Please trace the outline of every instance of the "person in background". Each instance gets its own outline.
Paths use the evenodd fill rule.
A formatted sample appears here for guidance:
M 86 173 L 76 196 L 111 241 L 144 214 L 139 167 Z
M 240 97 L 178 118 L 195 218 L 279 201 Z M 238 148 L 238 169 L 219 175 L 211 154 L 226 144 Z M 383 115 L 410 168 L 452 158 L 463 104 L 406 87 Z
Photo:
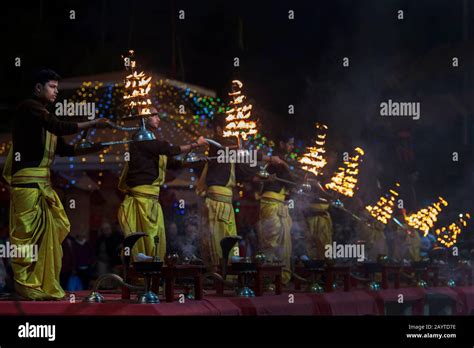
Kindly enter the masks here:
M 104 274 L 114 272 L 114 267 L 120 263 L 120 246 L 123 240 L 123 236 L 117 229 L 113 229 L 110 223 L 106 221 L 102 223 L 96 243 L 95 253 L 96 259 L 96 267 L 97 275 L 100 276 Z
M 168 226 L 166 230 L 167 238 L 167 254 L 172 254 L 174 253 L 181 254 L 182 252 L 180 248 L 178 229 L 178 228 L 175 222 L 171 222 Z
M 89 287 L 92 275 L 92 266 L 94 262 L 94 252 L 84 233 L 80 233 L 82 234 L 77 235 L 73 244 L 74 253 L 75 257 L 75 271 L 77 275 L 80 279 L 84 289 L 88 289 Z
M 6 268 L 2 259 L 0 259 L 0 293 L 2 293 L 6 291 L 7 283 L 7 275 Z
M 62 243 L 63 256 L 62 257 L 62 266 L 60 274 L 60 284 L 62 288 L 67 290 L 69 280 L 72 275 L 75 275 L 75 268 L 76 270 L 75 262 L 75 258 L 74 245 L 75 241 L 73 237 L 68 235 Z

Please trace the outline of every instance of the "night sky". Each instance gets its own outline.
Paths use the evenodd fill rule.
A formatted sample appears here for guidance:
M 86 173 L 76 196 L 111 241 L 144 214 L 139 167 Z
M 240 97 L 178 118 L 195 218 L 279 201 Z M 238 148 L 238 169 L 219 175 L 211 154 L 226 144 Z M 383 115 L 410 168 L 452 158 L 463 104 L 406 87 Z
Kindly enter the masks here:
M 218 95 L 225 98 L 233 77 L 242 80 L 247 95 L 254 104 L 256 114 L 269 134 L 274 135 L 285 129 L 306 143 L 314 134 L 313 124 L 317 119 L 330 125 L 333 149 L 338 152 L 362 143 L 376 162 L 381 160 L 387 183 L 397 176 L 399 164 L 390 160 L 404 132 L 410 133 L 410 144 L 416 156 L 416 168 L 409 168 L 407 172 L 419 172 L 419 189 L 426 200 L 432 198 L 434 189 L 457 195 L 461 188 L 472 184 L 472 137 L 474 130 L 472 119 L 473 75 L 474 2 L 459 0 L 419 0 L 415 1 L 383 0 L 279 1 L 106 1 L 14 1 L 4 5 L 1 22 L 2 52 L 0 63 L 2 131 L 8 130 L 10 108 L 24 96 L 23 87 L 33 70 L 42 66 L 50 66 L 66 77 L 122 70 L 121 54 L 133 48 L 141 66 L 169 77 L 216 90 Z M 385 119 L 379 116 L 379 104 L 387 99 L 422 102 L 422 115 L 419 121 L 400 119 Z M 461 153 L 461 161 L 453 165 L 449 155 L 454 151 Z M 454 69 L 450 63 L 453 56 L 460 57 L 460 66 Z M 22 68 L 14 67 L 14 57 L 22 57 Z M 350 67 L 342 67 L 342 57 L 350 57 Z M 233 57 L 240 57 L 241 67 L 233 67 Z M 295 10 L 295 20 L 288 20 L 288 10 Z M 76 20 L 69 20 L 70 9 L 76 10 Z M 185 10 L 185 21 L 177 18 L 179 10 Z M 404 10 L 404 20 L 397 19 L 397 10 Z M 289 104 L 295 105 L 295 114 L 288 115 Z M 438 104 L 448 95 L 451 103 Z M 459 104 L 466 114 L 460 114 Z

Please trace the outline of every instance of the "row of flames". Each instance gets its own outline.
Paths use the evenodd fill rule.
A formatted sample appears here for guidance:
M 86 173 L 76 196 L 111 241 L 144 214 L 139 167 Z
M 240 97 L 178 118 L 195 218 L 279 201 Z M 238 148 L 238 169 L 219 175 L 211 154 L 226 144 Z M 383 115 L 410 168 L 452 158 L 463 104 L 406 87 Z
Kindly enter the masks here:
M 238 80 L 232 80 L 232 86 L 230 106 L 226 113 L 226 125 L 223 131 L 223 137 L 236 137 L 247 141 L 248 135 L 256 135 L 258 131 L 256 122 L 251 119 L 252 105 L 246 102 L 246 98 L 242 91 L 243 83 Z M 125 79 L 125 86 L 123 99 L 127 102 L 131 115 L 134 111 L 139 114 L 150 114 L 150 108 L 152 104 L 149 94 L 151 87 L 151 76 L 147 76 L 144 72 L 138 72 L 133 50 L 130 50 L 124 60 L 124 64 L 127 70 L 131 72 Z M 347 197 L 353 197 L 357 188 L 359 169 L 364 153 L 363 149 L 356 147 L 353 153 L 334 174 L 325 187 Z M 325 155 L 326 151 L 325 147 L 328 127 L 324 124 L 316 123 L 316 137 L 314 146 L 307 147 L 307 152 L 298 160 L 304 170 L 317 176 L 323 175 L 322 169 L 328 164 Z M 448 206 L 448 202 L 440 196 L 438 201 L 410 215 L 405 217 L 405 223 L 409 226 L 423 232 L 425 237 L 434 225 L 443 206 Z M 365 208 L 373 218 L 386 225 L 393 215 L 398 194 L 397 189 L 401 186 L 397 182 L 394 188 L 390 189 L 386 195 L 381 197 L 373 206 L 369 205 Z M 435 231 L 439 242 L 447 247 L 454 245 L 463 227 L 467 227 L 467 221 L 471 216 L 467 213 L 446 227 L 439 228 Z
M 364 154 L 363 149 L 355 148 L 355 154 L 346 161 L 343 164 L 333 176 L 325 187 L 347 197 L 353 197 L 355 192 L 358 179 L 359 169 L 358 168 Z M 328 126 L 322 124 L 316 123 L 316 135 L 315 146 L 307 147 L 307 151 L 299 160 L 302 169 L 317 176 L 322 175 L 322 170 L 327 163 L 325 156 L 326 151 L 325 146 Z M 448 206 L 448 202 L 443 198 L 439 197 L 438 201 L 414 213 L 404 217 L 406 224 L 412 228 L 421 231 L 425 237 L 434 226 L 443 207 Z M 396 183 L 394 187 L 385 195 L 381 197 L 374 205 L 367 205 L 365 209 L 369 212 L 372 217 L 385 225 L 392 219 L 395 209 L 396 202 L 399 192 L 400 184 Z M 457 242 L 457 237 L 461 232 L 463 227 L 467 226 L 467 220 L 471 216 L 467 213 L 463 215 L 460 215 L 460 219 L 446 227 L 439 228 L 435 231 L 438 236 L 437 241 L 447 247 L 453 246 Z

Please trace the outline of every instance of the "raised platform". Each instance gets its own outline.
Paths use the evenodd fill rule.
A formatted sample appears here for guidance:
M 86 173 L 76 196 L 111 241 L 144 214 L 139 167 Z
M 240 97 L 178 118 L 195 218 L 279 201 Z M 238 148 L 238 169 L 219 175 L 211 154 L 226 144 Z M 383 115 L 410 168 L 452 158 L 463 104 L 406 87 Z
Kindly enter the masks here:
M 191 316 L 209 315 L 214 316 L 300 315 L 307 316 L 370 315 L 407 314 L 417 315 L 436 314 L 433 309 L 442 304 L 450 310 L 447 314 L 462 315 L 470 315 L 474 309 L 474 286 L 461 286 L 456 288 L 438 287 L 426 289 L 413 288 L 390 289 L 373 292 L 367 290 L 355 289 L 348 292 L 336 291 L 331 293 L 315 294 L 299 292 L 285 292 L 281 295 L 267 294 L 261 297 L 247 298 L 234 297 L 232 293 L 227 293 L 223 296 L 208 294 L 201 300 L 186 300 L 183 304 L 178 301 L 166 303 L 162 297 L 162 303 L 151 305 L 136 304 L 131 301 L 123 301 L 119 292 L 101 291 L 107 302 L 100 304 L 89 304 L 81 301 L 89 292 L 83 291 L 75 293 L 75 303 L 69 300 L 55 301 L 20 301 L 4 300 L 0 301 L 0 316 L 36 315 L 47 316 L 51 315 L 66 316 L 168 316 L 184 315 Z M 403 295 L 403 303 L 399 303 L 400 295 Z

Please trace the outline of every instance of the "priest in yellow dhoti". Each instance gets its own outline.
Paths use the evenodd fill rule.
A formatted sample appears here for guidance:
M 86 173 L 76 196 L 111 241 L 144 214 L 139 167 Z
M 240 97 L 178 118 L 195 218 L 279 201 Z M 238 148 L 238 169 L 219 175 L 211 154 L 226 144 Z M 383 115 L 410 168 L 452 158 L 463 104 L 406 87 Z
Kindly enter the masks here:
M 163 213 L 159 200 L 160 190 L 165 181 L 166 170 L 180 167 L 180 163 L 172 157 L 179 154 L 188 152 L 192 149 L 207 144 L 203 137 L 199 137 L 193 144 L 177 146 L 159 139 L 131 143 L 129 151 L 130 157 L 122 171 L 118 188 L 127 194 L 118 211 L 118 220 L 122 230 L 126 236 L 133 233 L 142 232 L 148 235 L 137 241 L 131 253 L 134 260 L 141 256 L 155 256 L 155 244 L 154 237 L 159 237 L 157 254 L 163 261 L 166 251 L 166 239 Z M 146 124 L 149 130 L 154 131 L 158 129 L 160 121 L 156 108 L 152 107 L 150 111 L 155 115 L 147 117 Z
M 205 198 L 202 216 L 201 233 L 200 237 L 201 243 L 200 249 L 201 253 L 201 257 L 207 267 L 212 267 L 219 266 L 223 257 L 220 243 L 223 238 L 228 237 L 237 236 L 237 226 L 235 221 L 235 217 L 233 204 L 233 192 L 237 181 L 245 181 L 250 179 L 257 174 L 256 164 L 253 171 L 247 163 L 237 163 L 230 158 L 223 156 L 217 156 L 221 153 L 224 154 L 226 148 L 232 151 L 237 151 L 237 146 L 228 138 L 223 137 L 223 129 L 225 125 L 225 116 L 222 114 L 215 114 L 212 122 L 214 131 L 213 139 L 225 147 L 221 149 L 210 143 L 209 156 L 218 159 L 207 162 L 201 172 L 196 191 L 198 195 Z M 232 256 L 239 256 L 239 248 L 236 244 L 228 255 L 230 260 Z M 255 160 L 261 159 L 261 153 Z
M 264 155 L 260 152 L 255 151 L 253 159 L 256 163 L 251 163 L 250 156 L 246 159 L 238 162 L 229 157 L 222 156 L 216 160 L 209 161 L 204 165 L 196 190 L 199 195 L 205 198 L 202 216 L 201 235 L 201 257 L 208 268 L 219 266 L 223 257 L 220 245 L 221 240 L 226 237 L 238 236 L 233 204 L 233 191 L 237 182 L 256 181 L 257 168 L 256 161 L 276 162 L 277 158 Z M 224 154 L 226 148 L 232 151 L 236 151 L 237 147 L 230 139 L 222 137 L 225 123 L 225 115 L 216 113 L 212 122 L 214 131 L 213 138 L 225 147 L 221 149 L 211 144 L 209 150 L 209 157 L 216 157 L 220 154 Z M 239 248 L 236 244 L 228 255 L 230 260 L 232 256 L 239 256 Z
M 367 210 L 363 209 L 362 216 L 365 220 L 358 222 L 356 226 L 356 233 L 359 240 L 364 241 L 365 249 L 365 253 L 368 260 L 373 261 L 377 261 L 378 255 L 388 255 L 388 250 L 387 243 L 385 235 L 385 225 L 372 217 Z
M 56 116 L 48 111 L 48 104 L 53 103 L 57 97 L 59 76 L 51 70 L 43 69 L 36 74 L 34 84 L 34 96 L 22 102 L 18 107 L 15 115 L 11 146 L 2 175 L 11 187 L 10 216 L 9 227 L 11 244 L 22 250 L 34 250 L 38 251 L 22 255 L 11 260 L 14 278 L 14 286 L 18 295 L 26 299 L 37 300 L 55 300 L 63 298 L 65 294 L 59 283 L 62 253 L 61 243 L 69 232 L 71 226 L 58 196 L 51 186 L 50 168 L 56 154 L 63 156 L 80 155 L 100 150 L 101 146 L 94 146 L 86 150 L 80 150 L 66 143 L 60 136 L 73 134 L 82 129 L 107 126 L 107 122 L 103 119 L 80 123 L 60 121 Z
M 235 163 L 220 163 L 214 161 L 206 163 L 199 180 L 197 188 L 197 194 L 205 198 L 202 215 L 202 225 L 200 237 L 201 251 L 201 258 L 207 267 L 218 266 L 223 256 L 220 243 L 223 238 L 237 235 L 237 229 L 235 219 L 233 203 L 233 190 L 236 184 L 236 167 Z M 230 256 L 239 256 L 239 248 L 236 244 L 231 251 Z M 211 145 L 209 153 L 210 156 L 215 156 L 217 148 Z
M 307 227 L 305 235 L 306 253 L 311 259 L 324 260 L 325 248 L 326 245 L 332 245 L 333 227 L 331 217 L 329 211 L 330 204 L 322 202 L 315 198 L 312 203 L 310 203 L 305 215 L 306 215 L 306 219 Z
M 407 233 L 406 238 L 406 248 L 407 248 L 405 257 L 407 260 L 417 262 L 421 260 L 420 250 L 421 246 L 421 239 L 420 235 L 418 231 L 414 229 L 410 229 L 410 230 L 405 233 Z
M 292 220 L 285 200 L 290 188 L 288 184 L 276 180 L 272 180 L 265 183 L 263 187 L 263 192 L 260 198 L 260 212 L 258 234 L 259 251 L 262 251 L 269 260 L 278 259 L 283 263 L 284 267 L 282 275 L 282 280 L 284 284 L 288 283 L 291 278 L 291 259 L 292 249 L 291 232 Z M 294 138 L 289 136 L 280 136 L 278 140 L 278 148 L 275 149 L 272 155 L 280 159 L 281 163 L 271 163 L 267 169 L 269 173 L 279 178 L 287 180 L 295 181 L 285 161 L 288 155 L 294 149 Z

